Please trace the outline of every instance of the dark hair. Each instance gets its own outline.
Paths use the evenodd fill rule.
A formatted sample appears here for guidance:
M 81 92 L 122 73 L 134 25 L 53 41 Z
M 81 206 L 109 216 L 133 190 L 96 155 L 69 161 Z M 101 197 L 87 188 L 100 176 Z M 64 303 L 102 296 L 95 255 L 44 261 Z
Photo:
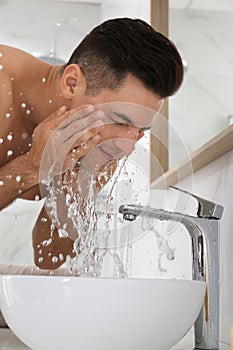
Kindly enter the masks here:
M 183 79 L 183 66 L 181 57 L 175 46 L 170 40 L 160 33 L 155 31 L 149 24 L 140 19 L 122 18 L 116 18 L 104 22 L 92 30 L 82 41 L 72 54 L 68 62 L 64 68 L 68 65 L 74 63 L 79 65 L 86 79 L 87 85 L 87 94 L 94 95 L 98 94 L 103 88 L 117 89 L 129 73 L 136 77 L 149 89 L 161 97 L 167 97 L 172 95 L 177 91 L 181 84 Z

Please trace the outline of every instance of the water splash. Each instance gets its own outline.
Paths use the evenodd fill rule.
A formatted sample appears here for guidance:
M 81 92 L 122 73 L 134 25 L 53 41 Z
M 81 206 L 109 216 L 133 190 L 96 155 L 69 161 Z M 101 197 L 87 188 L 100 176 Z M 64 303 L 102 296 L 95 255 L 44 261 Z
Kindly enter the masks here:
M 143 216 L 141 226 L 142 224 L 142 229 L 145 231 L 149 231 L 153 232 L 157 241 L 158 248 L 160 252 L 159 254 L 157 267 L 160 272 L 164 272 L 168 271 L 166 269 L 162 267 L 162 259 L 164 255 L 165 255 L 168 260 L 171 261 L 175 259 L 175 250 L 171 248 L 168 241 L 165 236 L 164 232 L 160 233 L 156 227 L 156 222 L 157 224 L 158 219 L 148 217 L 144 217 Z M 148 210 L 150 210 L 150 208 L 148 205 Z
M 81 180 L 80 182 L 79 172 L 73 171 L 64 173 L 62 180 L 58 180 L 49 175 L 42 182 L 47 193 L 47 198 L 45 204 L 46 209 L 51 221 L 50 238 L 42 243 L 44 245 L 51 245 L 55 227 L 57 228 L 58 234 L 61 239 L 69 237 L 74 240 L 73 249 L 75 256 L 73 259 L 66 257 L 66 263 L 70 271 L 73 275 L 78 276 L 98 277 L 104 275 L 103 268 L 104 261 L 109 254 L 113 259 L 116 267 L 114 275 L 122 278 L 127 276 L 124 266 L 121 260 L 119 252 L 108 248 L 108 241 L 111 230 L 109 214 L 113 197 L 113 189 L 116 184 L 125 163 L 126 158 L 118 167 L 110 188 L 106 203 L 105 220 L 105 229 L 99 233 L 98 228 L 98 218 L 96 206 L 96 185 L 103 185 L 111 179 L 113 174 L 109 170 L 109 166 L 94 175 L 86 171 L 84 178 L 88 178 L 88 186 L 87 191 L 83 189 Z M 60 204 L 61 197 L 63 200 L 63 213 L 61 213 Z M 58 260 L 51 256 L 51 261 L 55 264 Z M 65 260 L 61 251 L 60 260 Z M 50 167 L 51 174 L 54 167 Z

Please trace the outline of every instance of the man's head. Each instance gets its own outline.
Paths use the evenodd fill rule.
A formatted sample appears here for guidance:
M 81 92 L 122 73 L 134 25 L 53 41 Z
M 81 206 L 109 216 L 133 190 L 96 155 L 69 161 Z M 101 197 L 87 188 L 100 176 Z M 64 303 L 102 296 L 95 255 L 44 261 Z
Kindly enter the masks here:
M 137 19 L 119 18 L 106 21 L 92 30 L 74 51 L 67 64 L 63 67 L 61 83 L 62 94 L 69 102 L 69 107 L 73 108 L 80 105 L 89 104 L 97 106 L 108 103 L 106 116 L 109 116 L 109 103 L 122 103 L 121 107 L 116 104 L 110 106 L 110 118 L 106 117 L 104 129 L 100 132 L 102 147 L 100 143 L 98 150 L 102 152 L 101 157 L 106 161 L 120 154 L 127 155 L 133 151 L 135 142 L 142 137 L 144 127 L 151 126 L 153 119 L 151 112 L 159 112 L 164 98 L 174 94 L 181 85 L 183 78 L 183 69 L 182 60 L 174 44 L 164 36 L 156 31 L 144 21 Z M 144 107 L 143 114 L 140 108 L 135 107 L 136 105 Z M 123 121 L 119 115 L 126 115 Z M 126 103 L 130 105 L 126 109 Z
M 121 85 L 129 73 L 140 80 L 146 88 L 163 98 L 173 95 L 181 85 L 183 78 L 183 67 L 181 57 L 173 43 L 167 38 L 160 33 L 155 31 L 150 25 L 140 19 L 120 18 L 116 18 L 104 22 L 95 28 L 88 34 L 74 51 L 71 56 L 67 64 L 64 68 L 72 64 L 77 64 L 80 68 L 86 80 L 86 94 L 94 96 L 98 94 L 106 88 L 115 90 Z

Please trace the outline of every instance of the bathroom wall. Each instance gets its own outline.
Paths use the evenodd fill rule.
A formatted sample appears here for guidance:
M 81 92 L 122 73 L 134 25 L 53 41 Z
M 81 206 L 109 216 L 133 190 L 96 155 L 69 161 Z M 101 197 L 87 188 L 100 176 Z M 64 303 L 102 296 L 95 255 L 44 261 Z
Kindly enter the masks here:
M 101 13 L 100 4 L 80 2 L 72 2 L 67 3 L 51 1 L 27 0 L 7 0 L 0 2 L 0 42 L 12 46 L 20 48 L 36 55 L 48 55 L 51 51 L 55 51 L 54 54 L 63 60 L 67 60 L 73 50 L 84 36 L 96 25 L 100 23 L 101 19 Z
M 169 120 L 176 129 L 190 153 L 194 151 L 216 135 L 230 124 L 233 105 L 231 90 L 232 82 L 232 55 L 231 44 L 233 39 L 232 20 L 233 2 L 226 0 L 205 0 L 201 1 L 197 0 L 169 0 L 169 36 L 176 44 L 186 64 L 185 77 L 183 85 L 179 92 L 175 96 L 170 98 L 169 109 Z M 175 139 L 170 136 L 169 140 L 172 151 L 172 156 L 179 162 L 186 158 Z

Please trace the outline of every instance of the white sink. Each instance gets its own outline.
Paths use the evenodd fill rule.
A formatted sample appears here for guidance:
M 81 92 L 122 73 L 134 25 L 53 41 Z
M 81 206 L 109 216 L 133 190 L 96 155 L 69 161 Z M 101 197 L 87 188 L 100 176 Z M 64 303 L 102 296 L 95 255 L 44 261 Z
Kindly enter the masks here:
M 47 276 L 0 276 L 0 308 L 9 326 L 17 336 L 31 348 L 35 350 L 72 350 L 76 349 L 85 350 L 167 350 L 178 342 L 192 326 L 201 308 L 206 288 L 204 282 L 180 280 L 132 279 L 91 278 Z

